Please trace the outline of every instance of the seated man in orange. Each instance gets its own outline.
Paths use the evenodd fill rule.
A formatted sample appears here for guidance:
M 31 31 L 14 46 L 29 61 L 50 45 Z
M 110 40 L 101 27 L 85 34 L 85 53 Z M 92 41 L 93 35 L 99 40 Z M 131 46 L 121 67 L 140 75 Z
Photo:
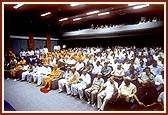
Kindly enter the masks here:
M 15 81 L 19 80 L 18 75 L 16 75 L 22 71 L 22 65 L 19 63 L 18 62 L 14 69 L 11 69 L 10 72 L 12 78 L 14 78 L 14 82 Z
M 51 83 L 54 78 L 59 78 L 61 75 L 61 70 L 59 69 L 57 64 L 55 64 L 53 70 L 50 75 L 44 78 L 44 87 L 47 87 L 48 86 L 47 90 L 50 90 L 51 88 Z
M 22 64 L 22 65 L 26 63 L 26 61 L 24 57 L 21 57 L 20 61 L 18 63 Z
M 14 54 L 12 51 L 9 51 L 8 56 L 11 58 L 9 59 L 16 58 L 15 52 Z

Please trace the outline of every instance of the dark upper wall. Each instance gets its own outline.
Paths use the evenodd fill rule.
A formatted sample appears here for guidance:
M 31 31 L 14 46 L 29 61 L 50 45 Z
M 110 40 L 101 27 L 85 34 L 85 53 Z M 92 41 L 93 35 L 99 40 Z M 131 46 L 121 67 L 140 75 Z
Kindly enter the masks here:
M 150 47 L 155 46 L 159 46 L 164 47 L 164 35 L 159 33 L 154 34 L 154 33 L 150 34 L 146 34 L 131 36 L 127 36 L 111 38 L 106 38 L 90 39 L 83 39 L 69 40 L 65 40 L 59 41 L 59 44 L 66 44 L 68 48 L 69 47 L 79 47 L 96 46 L 94 47 L 99 46 L 105 47 L 112 46 L 117 46 L 115 45 L 124 46 L 132 46 L 134 45 L 138 47 L 142 47 L 146 46 Z

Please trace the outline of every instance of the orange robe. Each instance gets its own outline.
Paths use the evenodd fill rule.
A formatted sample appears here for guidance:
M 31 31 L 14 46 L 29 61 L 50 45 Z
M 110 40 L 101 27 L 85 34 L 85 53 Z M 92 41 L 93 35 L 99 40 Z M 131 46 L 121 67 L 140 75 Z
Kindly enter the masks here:
M 49 76 L 44 79 L 45 82 L 50 82 L 55 78 L 59 78 L 61 74 L 61 73 L 60 69 L 54 70 L 56 69 L 54 69 Z
M 13 68 L 13 71 L 12 69 L 10 73 L 12 77 L 15 77 L 16 76 L 16 72 L 20 70 L 22 70 L 22 66 L 21 65 L 17 65 L 15 68 L 15 71 Z

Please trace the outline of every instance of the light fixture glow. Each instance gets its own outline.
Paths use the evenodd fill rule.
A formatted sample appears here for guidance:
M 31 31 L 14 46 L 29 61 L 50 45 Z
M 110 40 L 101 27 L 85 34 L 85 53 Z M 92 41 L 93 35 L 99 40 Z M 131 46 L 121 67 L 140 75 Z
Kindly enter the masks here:
M 64 21 L 69 19 L 67 18 L 63 18 L 58 21 Z
M 149 4 L 146 4 L 142 5 L 134 6 L 133 9 L 139 9 L 149 6 Z
M 86 15 L 89 15 L 99 13 L 99 10 L 95 10 L 97 11 L 94 11 L 86 13 Z
M 72 20 L 74 21 L 81 20 L 83 18 L 76 18 L 74 19 Z
M 43 16 L 41 17 L 46 16 L 50 14 L 52 13 L 50 12 L 48 12 L 40 15 Z
M 19 3 L 12 8 L 17 9 L 24 5 L 23 3 Z
M 78 3 L 74 3 L 70 4 L 71 8 L 72 7 L 79 5 Z
M 111 13 L 109 12 L 105 12 L 103 13 L 99 13 L 98 16 L 107 15 Z
M 129 3 L 128 6 L 132 6 L 137 5 L 136 3 Z

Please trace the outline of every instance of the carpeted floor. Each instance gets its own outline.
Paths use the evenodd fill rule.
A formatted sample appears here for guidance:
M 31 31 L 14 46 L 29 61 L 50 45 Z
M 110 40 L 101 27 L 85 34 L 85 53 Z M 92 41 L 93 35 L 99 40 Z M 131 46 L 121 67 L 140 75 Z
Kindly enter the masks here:
M 67 94 L 65 93 L 58 93 L 58 90 L 52 90 L 47 93 L 44 93 L 40 92 L 40 88 L 42 87 L 36 87 L 36 84 L 32 84 L 27 82 L 14 81 L 11 79 L 7 80 L 6 78 L 4 81 L 4 100 L 8 102 L 16 111 L 97 111 L 97 108 L 90 105 L 88 105 L 86 101 L 82 101 L 73 97 L 65 95 Z M 5 111 L 8 108 L 4 108 Z
M 6 78 L 4 81 L 4 96 L 3 94 L 4 100 L 4 111 L 16 111 L 20 112 L 24 111 L 29 112 L 27 111 L 34 112 L 38 111 L 58 112 L 94 112 L 92 113 L 98 112 L 96 106 L 92 107 L 91 105 L 88 105 L 86 101 L 82 101 L 77 98 L 71 97 L 72 96 L 67 96 L 65 92 L 61 93 L 58 93 L 58 90 L 52 90 L 47 93 L 44 93 L 40 91 L 40 88 L 42 87 L 36 87 L 36 84 L 28 83 L 29 82 L 14 81 L 11 79 L 7 80 Z M 124 112 L 128 111 L 129 113 L 129 107 L 130 106 L 118 104 L 120 105 L 115 104 L 115 105 L 108 103 L 106 107 L 106 111 L 113 112 L 119 112 L 124 111 Z M 158 107 L 155 108 L 157 109 L 152 111 L 158 111 Z

